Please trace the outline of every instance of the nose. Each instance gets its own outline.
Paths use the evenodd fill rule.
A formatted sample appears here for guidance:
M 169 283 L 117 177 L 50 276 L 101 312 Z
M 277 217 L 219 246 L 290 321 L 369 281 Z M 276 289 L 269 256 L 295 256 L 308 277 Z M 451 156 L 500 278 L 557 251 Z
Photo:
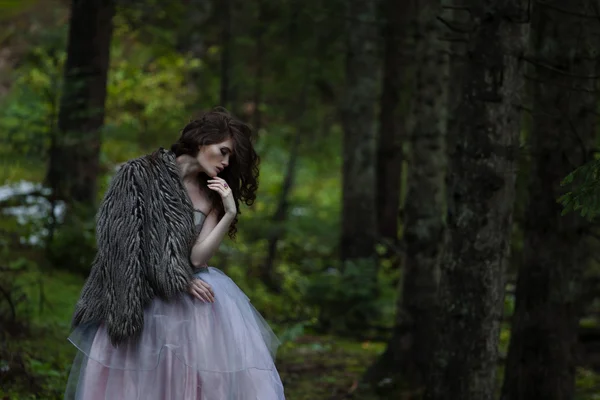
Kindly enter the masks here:
M 224 168 L 228 166 L 229 164 L 229 154 L 227 154 L 224 158 L 222 162 L 222 164 Z

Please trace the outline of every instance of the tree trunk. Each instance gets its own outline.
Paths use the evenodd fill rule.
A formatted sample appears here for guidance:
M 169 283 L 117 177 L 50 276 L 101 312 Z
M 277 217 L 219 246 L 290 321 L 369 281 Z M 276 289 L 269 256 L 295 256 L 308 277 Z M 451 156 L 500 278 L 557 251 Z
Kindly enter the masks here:
M 444 187 L 446 164 L 445 134 L 446 130 L 448 63 L 446 45 L 439 40 L 444 29 L 436 17 L 440 14 L 441 4 L 439 0 L 414 0 L 412 8 L 417 14 L 415 19 L 411 18 L 408 25 L 417 28 L 411 32 L 415 48 L 414 61 L 416 76 L 416 87 L 411 108 L 411 126 L 409 130 L 411 147 L 405 207 L 404 241 L 405 249 L 403 287 L 399 298 L 397 316 L 394 332 L 386 350 L 367 376 L 368 381 L 375 383 L 392 376 L 393 387 L 399 387 L 412 393 L 422 392 L 423 386 L 431 356 L 430 352 L 435 331 L 433 326 L 440 256 L 443 242 L 444 226 Z
M 572 170 L 586 162 L 597 127 L 597 81 L 581 77 L 596 75 L 597 67 L 596 53 L 591 50 L 597 47 L 589 26 L 597 23 L 594 7 L 596 0 L 578 0 L 569 4 L 555 0 L 537 4 L 533 11 L 533 52 L 534 75 L 532 79 L 534 97 L 531 141 L 532 159 L 528 206 L 526 210 L 524 232 L 524 261 L 519 270 L 516 292 L 516 303 L 502 395 L 503 400 L 569 400 L 574 398 L 577 336 L 581 309 L 581 292 L 583 273 L 589 261 L 588 244 L 585 237 L 591 223 L 574 212 L 561 217 L 561 207 L 555 200 L 565 193 L 560 181 Z M 587 14 L 588 18 L 577 16 Z
M 343 129 L 342 229 L 340 246 L 342 266 L 342 282 L 348 289 L 348 295 L 339 309 L 335 310 L 336 315 L 343 315 L 343 326 L 356 334 L 377 316 L 377 308 L 373 305 L 377 294 L 377 263 L 375 250 L 377 227 L 376 194 L 376 158 L 375 107 L 377 98 L 379 61 L 377 55 L 377 2 L 370 0 L 349 0 L 347 4 L 346 25 L 346 86 L 345 95 L 341 110 Z
M 525 48 L 527 25 L 521 22 L 526 19 L 527 2 L 523 0 L 469 0 L 464 5 L 469 9 L 474 26 L 468 28 L 469 59 L 464 63 L 463 88 L 453 135 L 456 141 L 449 160 L 448 196 L 448 239 L 441 267 L 437 318 L 435 331 L 437 335 L 432 366 L 427 378 L 426 399 L 491 400 L 495 395 L 499 327 L 503 309 L 505 264 L 508 256 L 515 188 L 515 171 L 520 125 L 520 117 L 517 106 L 521 101 L 523 86 L 522 62 L 518 58 Z
M 385 0 L 383 5 L 384 10 L 385 26 L 383 30 L 384 40 L 384 52 L 382 90 L 380 101 L 379 133 L 377 149 L 377 200 L 378 236 L 390 244 L 389 249 L 398 248 L 398 214 L 400 206 L 401 183 L 403 160 L 403 138 L 406 125 L 407 110 L 400 110 L 400 96 L 403 89 L 408 91 L 409 81 L 406 65 L 410 63 L 408 57 L 404 57 L 407 25 L 410 13 L 410 2 L 400 2 L 393 0 Z M 390 255 L 394 252 L 388 251 Z
M 289 199 L 293 188 L 295 184 L 297 168 L 300 153 L 300 149 L 302 142 L 302 138 L 306 136 L 307 128 L 302 119 L 305 115 L 307 107 L 307 101 L 309 94 L 308 88 L 313 75 L 312 70 L 309 65 L 306 66 L 305 81 L 297 101 L 293 106 L 293 114 L 290 119 L 296 128 L 291 149 L 277 208 L 272 218 L 274 228 L 270 233 L 267 248 L 268 253 L 264 264 L 261 271 L 261 279 L 272 292 L 279 293 L 281 290 L 281 280 L 275 270 L 275 261 L 277 253 L 277 246 L 280 240 L 283 239 L 285 232 L 285 224 L 289 214 Z
M 220 92 L 220 106 L 232 109 L 230 110 L 235 111 L 232 97 L 231 76 L 231 52 L 232 42 L 231 38 L 232 34 L 232 4 L 233 0 L 224 0 L 217 6 L 221 11 L 221 69 Z
M 55 198 L 65 200 L 68 204 L 79 203 L 93 205 L 96 195 L 96 183 L 99 166 L 99 157 L 101 140 L 99 131 L 103 124 L 110 47 L 112 32 L 112 20 L 115 10 L 114 0 L 72 0 L 64 88 L 61 99 L 58 120 L 58 131 L 53 136 L 51 145 L 47 181 L 53 191 Z
M 288 216 L 289 200 L 295 180 L 302 136 L 305 134 L 303 127 L 296 126 L 296 131 L 287 166 L 276 212 L 273 216 L 272 219 L 274 229 L 269 236 L 267 248 L 268 253 L 262 270 L 261 279 L 272 292 L 281 293 L 281 282 L 275 270 L 275 260 L 279 241 L 283 238 L 285 231 L 285 224 Z M 302 111 L 305 111 L 303 105 Z
M 376 103 L 378 83 L 376 38 L 378 34 L 376 23 L 376 2 L 369 0 L 350 0 L 346 3 L 348 8 L 347 23 L 346 92 L 345 101 L 342 107 L 342 121 L 344 129 L 343 160 L 343 180 L 342 184 L 343 196 L 341 251 L 341 260 L 373 259 L 376 229 L 376 186 L 375 115 L 374 107 Z
M 264 70 L 263 63 L 265 62 L 264 53 L 264 38 L 266 27 L 265 12 L 265 0 L 259 0 L 257 5 L 258 9 L 258 15 L 256 27 L 255 38 L 256 73 L 255 77 L 253 99 L 254 106 L 253 115 L 253 127 L 258 133 L 262 127 L 262 119 L 261 104 L 263 100 L 263 82 Z

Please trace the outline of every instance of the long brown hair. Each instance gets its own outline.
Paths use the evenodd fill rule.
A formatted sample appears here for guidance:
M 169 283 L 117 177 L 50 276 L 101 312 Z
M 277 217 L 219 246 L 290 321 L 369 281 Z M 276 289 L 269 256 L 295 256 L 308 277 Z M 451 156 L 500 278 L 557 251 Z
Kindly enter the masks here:
M 240 201 L 248 205 L 252 205 L 256 197 L 256 192 L 258 188 L 259 165 L 260 159 L 254 149 L 254 143 L 257 136 L 249 126 L 233 117 L 226 109 L 219 107 L 210 111 L 202 113 L 186 125 L 181 132 L 180 139 L 170 147 L 177 157 L 184 154 L 196 157 L 201 146 L 220 143 L 230 138 L 233 142 L 233 153 L 230 158 L 228 166 L 218 175 L 227 182 L 232 191 L 238 213 L 240 215 L 239 205 Z M 212 190 L 206 190 L 213 207 L 218 209 L 219 219 L 224 215 L 224 208 L 220 195 Z M 237 231 L 236 225 L 238 220 L 237 214 L 229 229 L 229 235 L 233 240 Z M 201 188 L 206 188 L 208 176 L 200 173 L 199 179 Z

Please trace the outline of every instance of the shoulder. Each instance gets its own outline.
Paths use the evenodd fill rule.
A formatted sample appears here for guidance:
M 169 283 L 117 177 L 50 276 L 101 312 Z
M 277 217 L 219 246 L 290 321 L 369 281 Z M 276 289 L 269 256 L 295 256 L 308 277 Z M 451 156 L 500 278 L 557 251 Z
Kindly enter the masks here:
M 132 173 L 137 174 L 150 173 L 156 166 L 156 152 L 149 154 L 140 156 L 136 158 L 131 159 L 117 166 L 116 170 L 116 174 L 130 174 Z
M 117 167 L 113 179 L 120 180 L 135 181 L 144 184 L 158 180 L 163 181 L 169 181 L 174 180 L 172 176 L 179 176 L 177 169 L 173 166 L 175 163 L 174 154 L 161 148 L 155 152 L 138 157 L 127 161 Z

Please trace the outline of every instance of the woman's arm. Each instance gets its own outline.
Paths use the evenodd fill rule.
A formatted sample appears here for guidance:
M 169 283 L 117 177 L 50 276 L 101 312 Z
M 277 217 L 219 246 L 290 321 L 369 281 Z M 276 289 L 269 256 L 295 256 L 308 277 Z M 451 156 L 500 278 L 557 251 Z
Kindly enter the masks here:
M 77 307 L 74 319 L 75 325 L 85 321 L 88 313 L 98 311 L 86 309 L 86 305 L 95 304 L 102 298 L 106 312 L 104 321 L 113 346 L 128 338 L 139 335 L 143 326 L 143 307 L 146 291 L 143 275 L 143 268 L 147 261 L 146 255 L 143 249 L 147 238 L 144 231 L 147 189 L 146 185 L 150 178 L 147 173 L 148 167 L 143 159 L 136 159 L 123 164 L 113 177 L 101 203 L 97 215 L 96 236 L 98 251 L 93 268 L 99 270 L 91 274 Z
M 206 218 L 201 231 L 195 243 L 192 248 L 190 258 L 192 264 L 196 267 L 200 267 L 205 266 L 219 246 L 228 230 L 230 225 L 235 218 L 235 214 L 231 213 L 226 213 L 218 222 L 217 210 L 213 208 Z

